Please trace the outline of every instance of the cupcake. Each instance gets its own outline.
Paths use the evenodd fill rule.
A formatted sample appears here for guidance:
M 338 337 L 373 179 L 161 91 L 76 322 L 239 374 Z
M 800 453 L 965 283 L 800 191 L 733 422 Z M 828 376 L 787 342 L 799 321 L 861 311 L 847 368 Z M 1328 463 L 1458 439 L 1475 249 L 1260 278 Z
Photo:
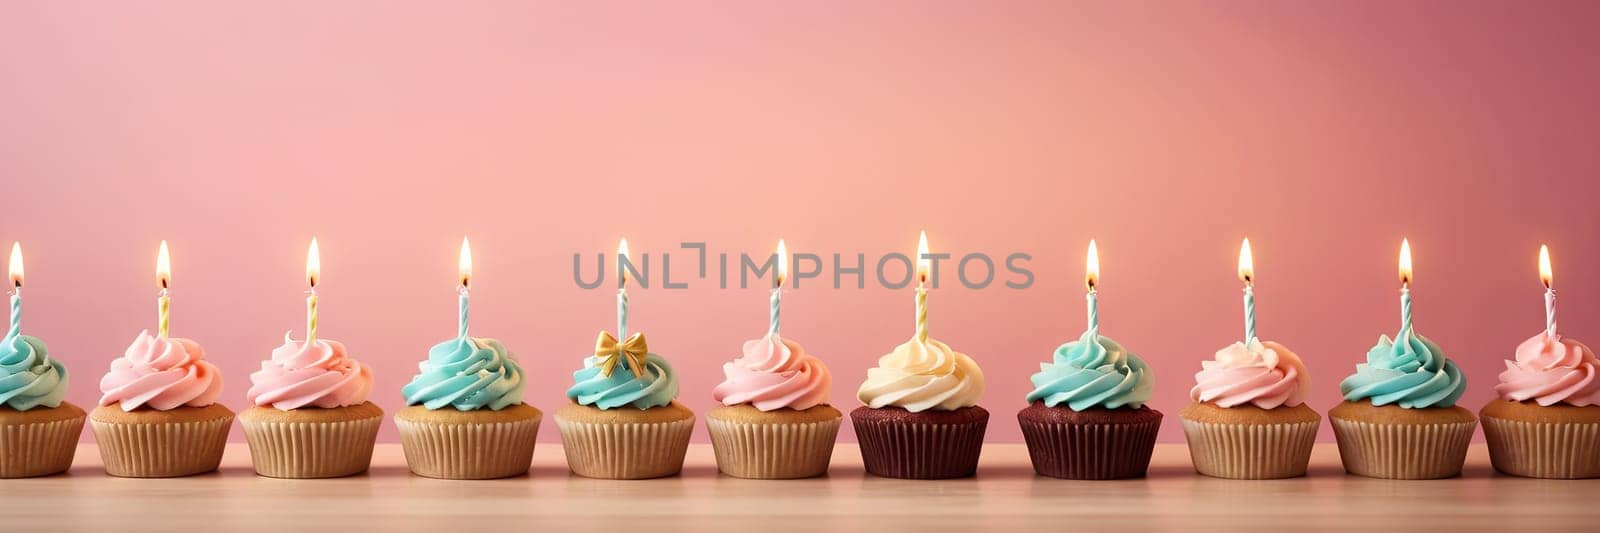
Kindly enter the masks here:
M 216 402 L 222 390 L 220 371 L 204 358 L 202 346 L 190 339 L 151 336 L 148 331 L 142 331 L 121 357 L 112 361 L 109 372 L 100 380 L 101 398 L 90 419 L 107 473 L 113 476 L 147 478 L 186 476 L 214 471 L 219 466 L 235 413 Z
M 1191 392 L 1192 403 L 1179 412 L 1194 465 L 1199 473 L 1207 476 L 1236 479 L 1271 479 L 1303 476 L 1306 472 L 1321 416 L 1303 403 L 1310 388 L 1310 379 L 1300 358 L 1281 344 L 1252 338 L 1248 343 L 1237 342 L 1218 351 L 1212 361 L 1204 361 Z
M 436 345 L 429 351 L 427 359 L 419 364 L 420 373 L 401 389 L 407 406 L 393 417 L 400 431 L 403 448 L 410 470 L 420 476 L 449 479 L 490 479 L 522 475 L 528 471 L 542 415 L 540 411 L 522 402 L 525 386 L 522 369 L 514 357 L 498 340 L 462 336 Z
M 279 478 L 323 478 L 347 476 L 363 472 L 369 467 L 375 440 L 382 418 L 382 410 L 367 400 L 373 382 L 372 369 L 348 356 L 344 344 L 329 340 L 295 341 L 286 334 L 284 344 L 274 350 L 258 371 L 250 375 L 252 385 L 246 396 L 253 406 L 238 415 L 247 437 L 255 470 L 258 475 Z
M 989 415 L 984 408 L 977 406 L 985 387 L 984 374 L 971 358 L 936 340 L 913 337 L 879 359 L 877 367 L 868 370 L 867 378 L 858 391 L 858 398 L 865 406 L 852 411 L 851 418 L 860 446 L 866 471 L 877 476 L 909 479 L 941 479 L 965 477 L 975 474 Z
M 570 470 L 579 476 L 608 479 L 645 479 L 676 475 L 681 471 L 694 423 L 693 412 L 675 401 L 679 390 L 678 378 L 664 358 L 649 351 L 643 334 L 636 334 L 619 343 L 610 333 L 600 332 L 594 356 L 585 358 L 584 367 L 574 373 L 574 384 L 566 393 L 574 402 L 561 408 L 555 415 Z
M 1507 361 L 1507 369 L 1500 374 L 1495 390 L 1498 396 L 1480 411 L 1493 467 L 1502 473 L 1526 477 L 1557 479 L 1583 479 L 1600 477 L 1600 377 L 1600 362 L 1589 348 L 1581 342 L 1553 333 L 1542 333 L 1521 343 L 1516 349 L 1514 361 Z
M 1356 365 L 1356 372 L 1341 382 L 1340 389 L 1345 401 L 1328 412 L 1336 437 L 1343 465 L 1349 473 L 1370 477 L 1392 479 L 1436 479 L 1460 475 L 1476 422 L 1472 412 L 1455 405 L 1467 387 L 1465 379 L 1455 363 L 1447 359 L 1437 344 L 1405 327 L 1397 336 L 1398 343 L 1383 335 L 1367 355 L 1367 362 Z
M 744 342 L 742 355 L 723 366 L 725 380 L 713 390 L 713 398 L 722 405 L 714 408 L 706 416 L 719 471 L 734 477 L 758 479 L 788 479 L 820 476 L 826 473 L 842 416 L 840 411 L 829 405 L 831 374 L 821 361 L 805 351 L 800 344 L 773 332 L 762 338 Z
M 82 409 L 63 400 L 68 384 L 68 372 L 60 362 L 49 357 L 45 344 L 38 338 L 20 334 L 14 318 L 13 326 L 0 342 L 0 478 L 19 478 L 50 475 L 66 471 L 71 465 L 86 416 Z
M 1095 480 L 1143 477 L 1149 465 L 1163 413 L 1144 406 L 1152 394 L 1153 377 L 1145 362 L 1112 339 L 1098 335 L 1097 328 L 1090 328 L 1078 340 L 1065 343 L 1056 349 L 1052 362 L 1040 364 L 1040 371 L 1031 377 L 1033 389 L 1025 398 L 1031 405 L 1017 413 L 1035 471 L 1041 475 L 1058 478 Z

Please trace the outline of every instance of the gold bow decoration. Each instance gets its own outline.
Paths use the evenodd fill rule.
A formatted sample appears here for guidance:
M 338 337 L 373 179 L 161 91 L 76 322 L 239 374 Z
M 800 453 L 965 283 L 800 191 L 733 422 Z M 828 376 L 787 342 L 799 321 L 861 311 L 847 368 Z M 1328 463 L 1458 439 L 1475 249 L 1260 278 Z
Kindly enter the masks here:
M 620 360 L 626 356 L 629 368 L 636 378 L 643 378 L 648 350 L 646 339 L 642 333 L 635 333 L 619 343 L 613 335 L 605 331 L 601 331 L 596 342 L 595 356 L 601 359 L 599 366 L 603 375 L 607 377 L 611 376 Z

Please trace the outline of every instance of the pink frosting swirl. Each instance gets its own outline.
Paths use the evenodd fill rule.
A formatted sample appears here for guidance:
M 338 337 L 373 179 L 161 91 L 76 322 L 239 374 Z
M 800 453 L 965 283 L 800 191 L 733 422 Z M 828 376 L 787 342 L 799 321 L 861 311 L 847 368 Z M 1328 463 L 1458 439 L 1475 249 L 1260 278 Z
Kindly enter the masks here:
M 1600 380 L 1596 377 L 1600 362 L 1589 348 L 1577 340 L 1564 338 L 1559 335 L 1552 337 L 1542 333 L 1521 343 L 1516 349 L 1514 361 L 1506 361 L 1507 369 L 1499 375 L 1500 383 L 1493 388 L 1505 400 L 1518 402 L 1532 399 L 1543 407 L 1565 402 L 1578 407 L 1600 405 Z
M 1302 404 L 1310 388 L 1310 380 L 1303 363 L 1296 354 L 1276 342 L 1251 339 L 1250 344 L 1234 343 L 1215 353 L 1214 361 L 1202 361 L 1202 370 L 1196 374 L 1196 385 L 1191 391 L 1192 400 L 1199 402 L 1213 402 L 1224 408 L 1250 403 L 1265 410 L 1282 406 L 1293 407 Z
M 204 360 L 204 352 L 201 346 L 193 340 L 180 338 L 157 338 L 144 329 L 126 350 L 123 357 L 113 360 L 109 371 L 100 381 L 101 405 L 118 404 L 123 411 L 132 411 L 142 406 L 165 411 L 181 406 L 204 407 L 215 403 L 222 390 L 220 371 L 212 364 Z
M 288 410 L 304 407 L 335 408 L 365 403 L 372 386 L 373 376 L 370 367 L 347 356 L 345 345 L 336 341 L 319 339 L 309 343 L 293 340 L 286 332 L 284 344 L 273 351 L 269 360 L 262 362 L 261 370 L 251 374 L 252 385 L 247 394 L 248 400 L 258 406 L 269 406 L 282 410 Z
M 744 344 L 742 356 L 724 365 L 725 381 L 713 389 L 714 400 L 730 406 L 748 403 L 762 411 L 770 411 L 783 408 L 802 410 L 815 406 L 828 404 L 831 385 L 831 374 L 825 365 L 817 358 L 805 352 L 801 345 L 772 333 L 762 338 L 748 341 Z

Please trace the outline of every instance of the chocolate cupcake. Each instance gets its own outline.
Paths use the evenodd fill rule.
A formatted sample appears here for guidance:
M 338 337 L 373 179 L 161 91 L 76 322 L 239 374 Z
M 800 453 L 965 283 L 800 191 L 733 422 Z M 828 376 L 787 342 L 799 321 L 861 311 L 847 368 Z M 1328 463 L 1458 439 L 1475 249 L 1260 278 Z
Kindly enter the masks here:
M 1100 336 L 1093 326 L 1079 339 L 1062 345 L 1055 351 L 1053 363 L 1041 363 L 1041 371 L 1030 377 L 1034 388 L 1025 398 L 1032 404 L 1017 414 L 1035 470 L 1039 475 L 1067 479 L 1100 480 L 1144 477 L 1149 464 L 1163 414 L 1144 406 L 1153 390 L 1153 377 L 1146 363 L 1110 338 Z
M 852 411 L 851 417 L 860 445 L 866 470 L 873 475 L 907 479 L 944 479 L 970 476 L 975 473 L 989 414 L 986 410 L 978 406 L 985 384 L 982 371 L 971 358 L 934 339 L 913 338 L 879 359 L 878 366 L 869 370 L 867 378 L 858 391 L 858 397 L 866 406 Z

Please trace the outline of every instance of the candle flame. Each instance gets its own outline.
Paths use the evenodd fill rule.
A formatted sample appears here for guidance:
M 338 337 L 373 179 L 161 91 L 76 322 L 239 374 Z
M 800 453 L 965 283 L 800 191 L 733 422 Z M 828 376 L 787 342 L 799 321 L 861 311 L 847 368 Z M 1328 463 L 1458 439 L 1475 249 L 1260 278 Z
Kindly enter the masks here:
M 9 263 L 9 273 L 10 279 L 15 288 L 19 288 L 22 286 L 24 274 L 22 253 L 19 242 L 14 242 L 10 252 Z
M 1542 282 L 1547 289 L 1552 288 L 1553 282 L 1553 272 L 1550 259 L 1548 245 L 1541 245 L 1539 256 L 1539 273 Z
M 158 283 L 163 290 L 169 288 L 171 277 L 171 265 L 169 251 L 167 241 L 163 240 L 160 243 L 159 248 L 156 269 Z
M 468 286 L 472 272 L 472 261 L 470 243 L 465 236 L 461 243 L 458 260 L 458 269 L 460 282 L 462 287 Z
M 1091 239 L 1088 248 L 1086 259 L 1086 285 L 1088 290 L 1092 291 L 1096 290 L 1099 281 L 1100 271 L 1099 256 L 1095 240 Z
M 320 253 L 317 240 L 314 236 L 308 248 L 306 264 L 306 274 L 310 287 L 315 288 L 320 279 Z
M 778 261 L 776 279 L 776 285 L 781 287 L 788 276 L 788 253 L 785 241 L 780 239 L 777 246 L 776 256 Z
M 1253 282 L 1254 278 L 1253 261 L 1253 257 L 1249 240 L 1245 238 L 1242 243 L 1239 254 L 1238 269 L 1238 275 L 1240 280 L 1248 284 Z
M 925 230 L 920 233 L 917 254 L 917 268 L 916 268 L 919 286 L 928 281 L 929 276 L 931 269 L 931 259 L 928 257 L 929 253 L 929 248 Z
M 629 248 L 626 238 L 621 238 L 617 250 L 618 271 L 619 279 L 619 289 L 624 288 L 628 280 L 627 269 L 622 266 L 624 260 L 629 254 Z
M 1399 278 L 1403 287 L 1408 287 L 1413 279 L 1413 264 L 1411 248 L 1408 239 L 1403 239 L 1399 259 Z

